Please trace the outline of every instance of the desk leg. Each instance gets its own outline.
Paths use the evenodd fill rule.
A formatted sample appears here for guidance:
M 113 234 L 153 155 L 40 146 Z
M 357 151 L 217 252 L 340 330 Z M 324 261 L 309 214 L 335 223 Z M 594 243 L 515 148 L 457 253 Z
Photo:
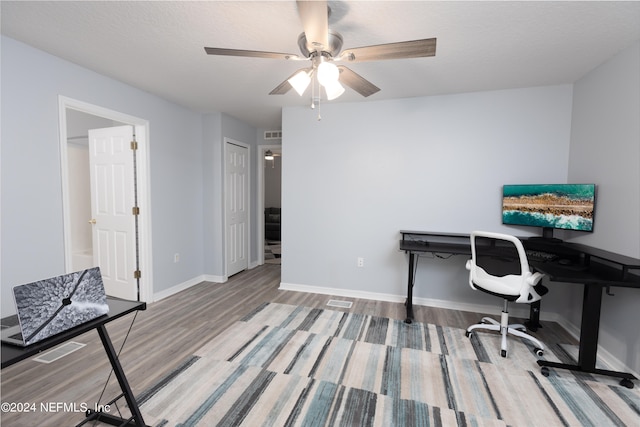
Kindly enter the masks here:
M 580 336 L 579 355 L 578 365 L 585 370 L 595 370 L 596 365 L 600 318 L 603 287 L 596 285 L 585 285 L 584 289 Z
M 530 304 L 530 310 L 529 319 L 523 323 L 529 331 L 536 332 L 539 328 L 543 328 L 539 321 L 540 315 L 541 303 L 541 299 Z
M 415 256 L 416 256 L 413 252 L 409 252 L 409 263 L 408 276 L 407 295 L 407 299 L 405 303 L 406 309 L 406 318 L 405 323 L 411 324 L 414 318 L 413 307 L 413 287 L 415 275 Z
M 115 350 L 104 325 L 100 325 L 97 329 L 101 340 L 121 389 L 132 414 L 132 418 L 129 422 L 107 414 L 95 413 L 90 414 L 96 417 L 97 420 L 114 425 L 137 426 L 146 426 L 141 413 L 118 358 L 118 356 Z
M 602 297 L 604 286 L 594 284 L 584 285 L 580 338 L 578 362 L 578 365 L 565 364 L 546 361 L 538 360 L 538 365 L 542 367 L 542 371 L 543 375 L 548 375 L 547 367 L 559 368 L 588 373 L 591 373 L 622 378 L 620 384 L 628 388 L 633 388 L 634 384 L 631 380 L 637 379 L 633 374 L 600 369 L 596 368 L 597 353 Z

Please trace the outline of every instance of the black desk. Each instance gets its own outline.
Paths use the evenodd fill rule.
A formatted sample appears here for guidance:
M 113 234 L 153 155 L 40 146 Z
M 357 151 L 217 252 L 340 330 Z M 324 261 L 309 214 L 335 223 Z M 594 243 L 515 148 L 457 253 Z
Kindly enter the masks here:
M 407 288 L 407 299 L 405 303 L 406 309 L 406 323 L 411 323 L 414 317 L 413 312 L 413 289 L 419 256 L 422 253 L 444 254 L 455 255 L 466 255 L 471 256 L 470 237 L 468 234 L 449 233 L 440 233 L 413 231 L 405 231 L 401 230 L 400 250 L 409 253 L 408 285 Z
M 140 426 L 145 426 L 143 418 L 118 358 L 117 354 L 106 330 L 105 324 L 135 311 L 146 309 L 146 303 L 142 302 L 131 301 L 108 297 L 109 313 L 103 316 L 37 343 L 24 347 L 14 346 L 2 343 L 1 348 L 1 367 L 5 368 L 69 340 L 93 329 L 97 330 L 122 392 L 113 402 L 121 397 L 125 398 L 133 417 L 127 420 L 104 413 L 89 410 L 85 422 L 89 420 L 97 420 L 111 425 Z
M 633 258 L 585 245 L 561 242 L 556 245 L 545 245 L 544 250 L 550 252 L 555 249 L 563 258 L 572 253 L 574 263 L 570 265 L 563 265 L 556 261 L 538 262 L 529 260 L 531 267 L 547 276 L 548 280 L 554 282 L 577 283 L 584 284 L 578 363 L 574 365 L 538 360 L 543 374 L 547 375 L 549 367 L 606 375 L 622 378 L 621 384 L 630 388 L 634 387 L 631 380 L 638 378 L 629 373 L 597 369 L 596 363 L 602 296 L 604 288 L 609 293 L 610 287 L 640 288 L 640 259 Z M 438 233 L 414 231 L 401 231 L 400 249 L 409 253 L 409 269 L 406 307 L 408 324 L 413 320 L 413 291 L 418 255 L 422 253 L 471 255 L 469 235 L 454 233 Z M 532 240 L 533 249 L 539 250 L 544 248 Z M 529 245 L 523 240 L 525 248 Z

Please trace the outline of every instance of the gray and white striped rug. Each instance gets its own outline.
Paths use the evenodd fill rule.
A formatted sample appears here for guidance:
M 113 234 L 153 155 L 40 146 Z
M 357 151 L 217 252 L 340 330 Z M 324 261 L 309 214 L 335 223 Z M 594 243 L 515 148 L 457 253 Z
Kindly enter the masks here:
M 145 421 L 154 426 L 370 426 L 390 427 L 470 425 L 475 426 L 520 426 L 637 425 L 640 420 L 640 392 L 620 386 L 615 379 L 552 369 L 549 377 L 542 377 L 531 346 L 511 337 L 508 359 L 499 356 L 499 335 L 478 332 L 468 339 L 464 330 L 421 323 L 406 324 L 402 321 L 330 310 L 270 303 L 260 307 L 205 345 L 173 372 L 138 398 Z M 544 359 L 558 361 L 552 351 L 547 350 Z

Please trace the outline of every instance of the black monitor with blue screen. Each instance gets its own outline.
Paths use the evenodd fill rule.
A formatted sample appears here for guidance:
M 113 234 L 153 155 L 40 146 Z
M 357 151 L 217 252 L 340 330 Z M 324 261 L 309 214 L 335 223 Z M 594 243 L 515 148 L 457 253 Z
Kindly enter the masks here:
M 596 184 L 533 184 L 513 185 L 503 185 L 502 210 L 502 224 L 535 227 L 543 228 L 542 239 L 553 241 L 553 230 L 557 229 L 592 232 L 594 227 L 595 200 Z

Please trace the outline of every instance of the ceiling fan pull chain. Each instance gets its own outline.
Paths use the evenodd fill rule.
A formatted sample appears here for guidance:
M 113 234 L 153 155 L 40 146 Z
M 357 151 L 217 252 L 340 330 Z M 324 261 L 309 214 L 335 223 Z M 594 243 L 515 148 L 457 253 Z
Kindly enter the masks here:
M 322 118 L 320 109 L 321 110 L 320 106 L 321 102 L 320 98 L 321 98 L 320 94 L 321 94 L 320 84 L 315 81 L 318 79 L 312 79 L 311 86 L 311 109 L 315 109 L 317 105 L 318 109 L 318 114 L 317 119 L 319 122 Z M 318 96 L 316 96 L 316 82 L 318 85 L 317 89 L 318 91 Z
M 317 99 L 318 114 L 317 119 L 319 121 L 323 120 L 322 119 L 321 114 L 321 91 L 320 84 L 318 81 L 317 91 L 318 89 L 318 94 L 316 98 L 314 98 L 314 102 L 315 104 Z
M 311 108 L 314 109 L 315 109 L 316 104 L 315 97 L 315 83 L 316 85 L 315 79 L 312 79 L 311 86 Z

